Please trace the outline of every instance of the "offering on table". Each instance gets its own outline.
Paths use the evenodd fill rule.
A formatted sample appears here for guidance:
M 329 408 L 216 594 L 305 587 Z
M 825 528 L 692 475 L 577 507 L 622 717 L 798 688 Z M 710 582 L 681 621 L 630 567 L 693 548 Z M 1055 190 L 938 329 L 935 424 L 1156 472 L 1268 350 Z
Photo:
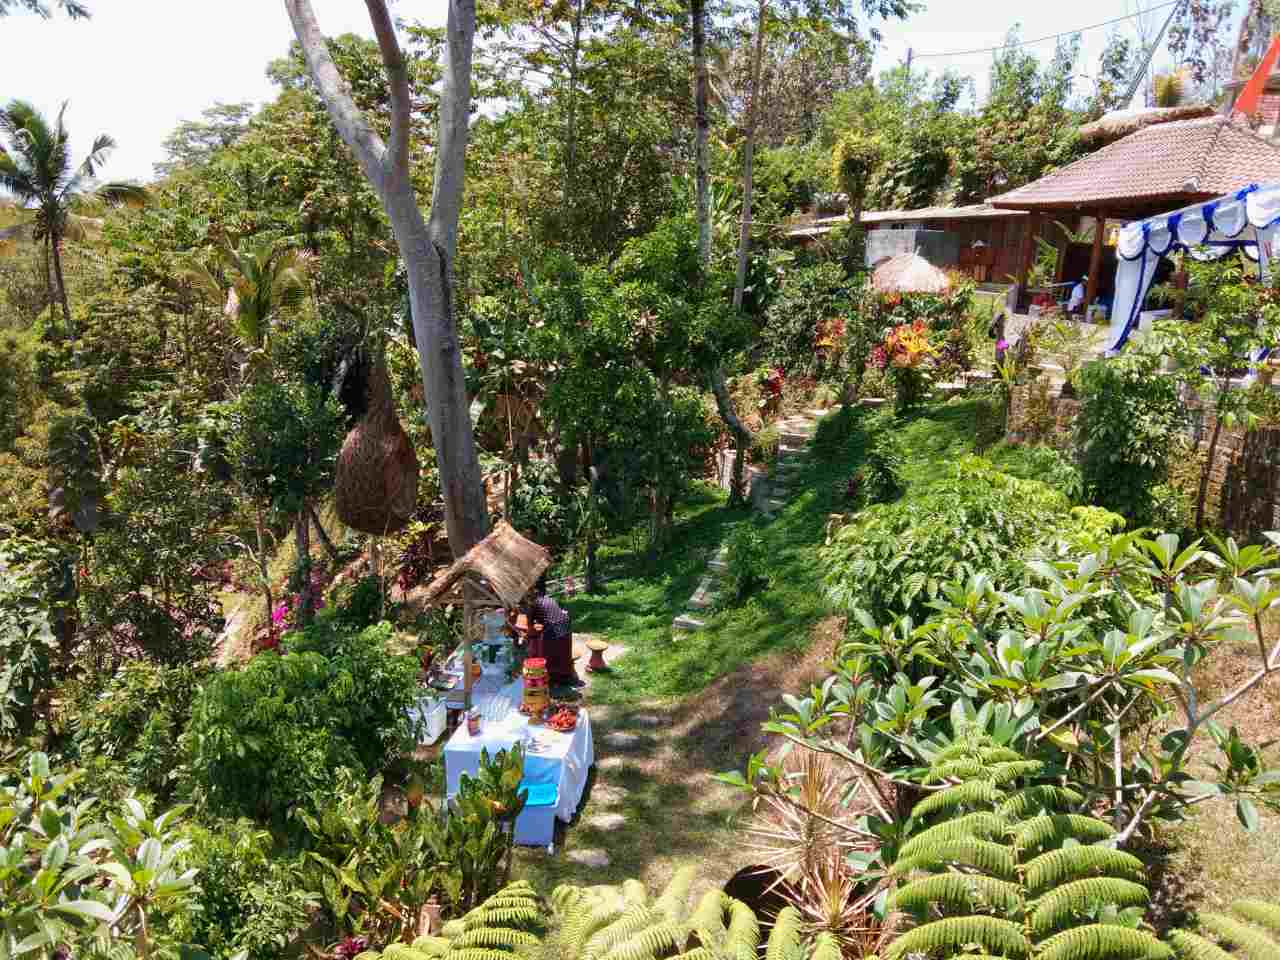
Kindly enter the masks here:
M 550 727 L 559 732 L 569 732 L 576 728 L 578 720 L 577 710 L 562 706 L 553 712 L 547 722 Z
M 545 658 L 530 658 L 525 660 L 523 667 L 523 694 L 520 712 L 530 717 L 531 723 L 541 722 L 541 715 L 550 702 L 548 677 Z

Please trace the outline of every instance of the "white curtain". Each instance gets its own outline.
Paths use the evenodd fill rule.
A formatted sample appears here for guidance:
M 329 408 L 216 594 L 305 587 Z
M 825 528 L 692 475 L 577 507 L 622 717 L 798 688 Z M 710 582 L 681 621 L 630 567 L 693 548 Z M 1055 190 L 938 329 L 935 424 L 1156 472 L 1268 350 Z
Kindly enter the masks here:
M 1161 255 L 1148 246 L 1136 259 L 1131 260 L 1120 257 L 1117 269 L 1115 291 L 1110 321 L 1108 354 L 1114 354 L 1122 348 L 1132 331 L 1136 328 L 1142 305 L 1151 286 Z

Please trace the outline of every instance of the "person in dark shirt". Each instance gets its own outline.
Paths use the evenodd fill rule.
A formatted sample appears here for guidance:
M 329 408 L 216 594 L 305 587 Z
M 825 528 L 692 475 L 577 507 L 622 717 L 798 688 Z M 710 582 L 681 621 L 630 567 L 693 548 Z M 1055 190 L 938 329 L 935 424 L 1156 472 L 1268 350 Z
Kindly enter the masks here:
M 530 606 L 530 624 L 541 624 L 541 653 L 546 659 L 549 678 L 552 684 L 579 687 L 585 685 L 576 674 L 573 661 L 571 620 L 569 614 L 553 599 L 547 596 L 545 576 L 539 580 L 535 589 L 535 597 Z

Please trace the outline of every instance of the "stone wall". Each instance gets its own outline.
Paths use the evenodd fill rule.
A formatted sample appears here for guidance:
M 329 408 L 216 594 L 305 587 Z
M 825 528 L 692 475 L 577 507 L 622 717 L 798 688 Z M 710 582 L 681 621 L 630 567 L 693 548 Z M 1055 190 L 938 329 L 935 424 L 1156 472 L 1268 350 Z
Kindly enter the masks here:
M 1200 480 L 1198 488 L 1188 491 L 1196 501 L 1203 489 L 1206 524 L 1219 527 L 1244 540 L 1259 540 L 1263 531 L 1280 529 L 1280 427 L 1263 427 L 1247 433 L 1238 429 L 1217 429 L 1216 419 L 1207 414 L 1197 418 L 1192 433 L 1199 454 Z
M 1265 427 L 1247 433 L 1235 427 L 1216 430 L 1216 418 L 1190 404 L 1192 421 L 1188 437 L 1197 452 L 1194 461 L 1174 463 L 1173 480 L 1188 495 L 1195 506 L 1203 496 L 1205 526 L 1224 530 L 1242 540 L 1257 541 L 1264 530 L 1280 530 L 1280 427 Z M 1049 443 L 1065 451 L 1073 451 L 1075 421 L 1080 411 L 1080 401 L 1060 396 L 1058 385 L 1039 381 L 1034 384 L 1018 386 L 1011 391 L 1005 437 L 1011 443 Z
M 1006 440 L 1016 443 L 1046 443 L 1061 449 L 1067 449 L 1074 444 L 1074 424 L 1080 408 L 1080 402 L 1072 397 L 1060 397 L 1060 385 L 1041 378 L 1033 383 L 1016 386 L 1011 390 L 1006 425 Z

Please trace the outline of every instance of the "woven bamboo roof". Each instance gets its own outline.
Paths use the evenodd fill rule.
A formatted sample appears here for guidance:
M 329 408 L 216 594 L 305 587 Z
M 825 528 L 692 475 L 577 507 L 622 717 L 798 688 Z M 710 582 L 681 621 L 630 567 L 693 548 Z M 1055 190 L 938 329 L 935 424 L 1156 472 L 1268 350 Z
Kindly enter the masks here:
M 1245 126 L 1220 117 L 1163 123 L 1142 129 L 1030 184 L 990 200 L 995 207 L 1036 211 L 1092 209 L 1137 216 L 1227 194 L 1250 184 L 1280 180 L 1280 149 Z
M 550 553 L 545 548 L 523 537 L 506 522 L 501 520 L 492 532 L 433 580 L 421 597 L 424 604 L 439 603 L 465 576 L 482 583 L 485 590 L 507 606 L 516 606 L 529 592 L 551 563 Z
M 1213 116 L 1215 112 L 1212 106 L 1205 104 L 1198 104 L 1163 108 L 1159 107 L 1113 111 L 1106 114 L 1098 120 L 1081 127 L 1077 134 L 1081 141 L 1099 147 L 1113 142 L 1147 127 L 1172 122 Z
M 912 209 L 866 211 L 861 216 L 861 223 L 908 222 L 930 220 L 964 220 L 1014 217 L 1024 215 L 1021 211 L 994 208 L 987 203 L 962 206 L 935 206 Z
M 887 260 L 875 269 L 872 276 L 872 287 L 880 293 L 941 293 L 950 288 L 950 280 L 945 273 L 915 253 L 901 253 Z

